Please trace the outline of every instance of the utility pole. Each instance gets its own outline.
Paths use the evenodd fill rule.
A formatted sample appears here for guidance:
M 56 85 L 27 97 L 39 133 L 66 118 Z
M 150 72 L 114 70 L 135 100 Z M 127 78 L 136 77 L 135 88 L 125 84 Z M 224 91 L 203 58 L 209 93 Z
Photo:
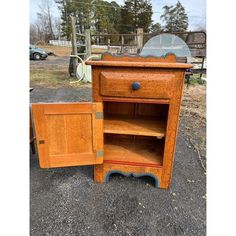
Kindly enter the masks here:
M 143 28 L 137 28 L 137 53 L 141 53 L 140 52 L 143 46 Z
M 76 32 L 76 18 L 73 16 L 69 16 L 71 17 L 72 33 L 72 55 L 76 55 L 77 57 L 77 47 Z M 72 58 L 73 62 L 73 69 L 74 77 L 76 77 L 76 71 L 78 63 L 77 58 L 74 57 Z

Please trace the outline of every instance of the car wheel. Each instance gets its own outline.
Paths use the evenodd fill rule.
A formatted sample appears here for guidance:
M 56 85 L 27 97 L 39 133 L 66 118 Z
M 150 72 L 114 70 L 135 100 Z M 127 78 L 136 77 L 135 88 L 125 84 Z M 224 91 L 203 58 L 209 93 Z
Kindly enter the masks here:
M 38 53 L 36 53 L 33 55 L 35 61 L 36 60 L 40 60 L 41 59 L 41 55 Z

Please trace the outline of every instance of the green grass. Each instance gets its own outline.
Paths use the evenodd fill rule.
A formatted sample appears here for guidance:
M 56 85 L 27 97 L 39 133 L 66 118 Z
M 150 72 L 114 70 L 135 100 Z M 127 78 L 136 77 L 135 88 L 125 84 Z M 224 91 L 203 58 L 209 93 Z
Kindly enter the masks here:
M 191 75 L 189 80 L 189 84 L 194 85 L 201 84 L 201 85 L 206 83 L 203 79 L 204 78 L 206 78 L 206 74 L 204 74 L 202 75 L 202 80 L 201 78 L 200 80 L 200 75 L 198 74 L 194 74 L 192 75 Z M 185 79 L 185 80 L 187 84 L 187 79 Z
M 73 87 L 80 86 L 83 84 L 77 81 L 75 78 L 70 77 L 67 71 L 63 71 L 43 70 L 36 70 L 32 69 L 34 70 L 30 70 L 30 87 L 34 87 L 38 86 L 43 87 Z
M 68 72 L 65 70 L 57 71 L 51 70 L 35 69 L 31 69 L 30 72 L 30 87 L 34 87 L 38 86 L 45 87 L 76 87 L 84 85 L 82 82 L 77 82 L 77 79 L 70 77 Z M 191 85 L 204 84 L 205 82 L 204 80 L 200 80 L 198 74 L 195 74 L 190 76 L 189 84 Z M 202 77 L 206 77 L 205 73 Z

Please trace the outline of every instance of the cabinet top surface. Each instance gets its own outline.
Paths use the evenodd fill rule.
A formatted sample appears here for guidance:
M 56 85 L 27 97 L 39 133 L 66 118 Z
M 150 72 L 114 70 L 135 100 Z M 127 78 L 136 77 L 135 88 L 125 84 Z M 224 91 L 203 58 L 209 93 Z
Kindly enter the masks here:
M 102 59 L 98 61 L 98 60 L 94 61 L 90 60 L 85 63 L 88 65 L 98 66 L 119 67 L 127 67 L 158 68 L 164 68 L 185 69 L 190 68 L 193 66 L 191 64 L 183 63 L 176 62 L 176 58 L 174 54 L 169 54 L 164 57 L 159 57 L 161 58 L 155 57 L 150 57 L 130 56 L 113 56 L 110 54 L 107 53 L 103 54 Z
M 137 62 L 119 61 L 87 61 L 86 63 L 87 65 L 100 66 L 120 67 L 138 67 L 157 68 L 177 68 L 184 69 L 191 68 L 192 66 L 191 64 L 181 63 L 176 63 L 178 62 L 173 63 L 163 62 Z

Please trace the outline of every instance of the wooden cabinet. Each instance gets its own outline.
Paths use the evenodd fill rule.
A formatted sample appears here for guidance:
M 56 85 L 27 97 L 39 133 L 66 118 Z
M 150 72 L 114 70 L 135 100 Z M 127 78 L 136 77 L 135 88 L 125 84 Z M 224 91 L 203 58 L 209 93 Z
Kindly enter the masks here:
M 162 58 L 146 57 L 114 57 L 109 54 L 104 54 L 101 61 L 90 61 L 86 63 L 92 65 L 93 89 L 93 103 L 36 104 L 32 104 L 40 164 L 41 168 L 87 165 L 94 165 L 94 180 L 98 182 L 107 182 L 112 173 L 120 173 L 127 176 L 142 176 L 147 175 L 154 178 L 156 187 L 169 188 L 173 165 L 175 146 L 185 69 L 191 68 L 191 64 L 177 63 L 174 54 Z

